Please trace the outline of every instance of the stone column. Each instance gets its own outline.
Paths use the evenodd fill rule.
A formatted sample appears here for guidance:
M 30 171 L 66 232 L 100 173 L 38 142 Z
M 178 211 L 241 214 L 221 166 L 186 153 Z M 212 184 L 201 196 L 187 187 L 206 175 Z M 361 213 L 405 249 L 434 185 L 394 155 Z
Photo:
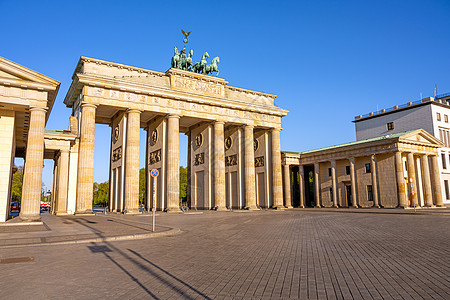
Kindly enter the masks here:
M 433 206 L 432 191 L 431 179 L 430 172 L 428 156 L 426 155 L 422 155 L 421 158 L 422 170 L 422 174 L 424 190 L 423 192 L 424 194 L 424 206 L 429 207 Z
M 349 159 L 350 165 L 350 171 L 351 185 L 352 201 L 352 205 L 354 208 L 358 208 L 358 198 L 356 190 L 356 182 L 355 163 L 355 159 L 356 158 L 352 157 Z
M 285 207 L 290 208 L 292 208 L 291 189 L 291 176 L 290 165 L 286 164 L 284 166 L 283 164 L 284 176 L 284 182 L 283 180 L 284 186 L 284 191 Z
M 60 151 L 60 157 L 58 167 L 58 190 L 56 202 L 56 214 L 67 214 L 67 208 L 68 188 L 69 166 L 69 150 L 64 149 Z
M 398 206 L 402 208 L 404 208 L 408 207 L 408 203 L 407 203 L 405 187 L 404 180 L 404 176 L 403 163 L 402 156 L 401 152 L 396 152 L 395 155 L 396 175 L 397 185 L 398 201 Z
M 283 188 L 282 177 L 281 162 L 280 139 L 280 129 L 276 128 L 271 130 L 272 142 L 272 178 L 273 184 L 272 182 L 273 188 L 273 208 L 280 209 L 284 208 L 283 203 Z
M 96 106 L 88 103 L 83 103 L 81 107 L 81 126 L 80 135 L 79 154 L 77 180 L 77 197 L 76 210 L 75 214 L 92 214 L 93 188 L 94 162 L 95 132 L 95 124 Z
M 320 164 L 318 163 L 314 163 L 314 182 L 315 200 L 315 207 L 321 208 L 320 197 Z
M 244 141 L 245 163 L 245 209 L 253 210 L 257 210 L 256 201 L 256 195 L 255 172 L 255 166 L 254 162 L 255 158 L 254 153 L 254 138 L 253 131 L 254 127 L 251 125 L 246 125 L 244 128 Z
M 21 219 L 29 221 L 40 221 L 40 207 L 41 191 L 44 147 L 44 134 L 46 109 L 42 108 L 30 108 L 30 115 L 29 128 L 27 140 L 25 164 L 22 191 L 21 209 L 20 214 Z
M 441 188 L 441 182 L 440 173 L 437 156 L 433 155 L 432 157 L 431 155 L 432 177 L 433 193 L 434 201 L 435 205 L 439 207 L 443 207 L 442 193 Z
M 373 207 L 379 208 L 380 206 L 378 194 L 377 172 L 376 167 L 376 157 L 374 153 L 372 156 L 371 154 L 371 168 L 372 186 L 373 198 L 374 202 Z
M 226 210 L 226 206 L 225 179 L 225 158 L 224 135 L 224 122 L 220 121 L 216 121 L 214 124 L 214 188 L 214 197 L 215 201 L 214 204 L 217 210 Z
M 415 170 L 414 157 L 413 153 L 409 152 L 411 153 L 407 153 L 407 164 L 408 178 L 408 182 L 410 186 L 410 179 L 412 178 L 413 183 L 414 185 L 412 190 L 414 191 L 414 200 L 416 203 L 416 207 L 418 203 L 417 188 L 416 174 Z M 409 186 L 409 192 L 408 190 L 410 197 L 410 205 L 413 206 L 413 196 L 411 192 L 411 187 Z
M 304 208 L 305 206 L 305 201 L 304 203 L 305 197 L 305 190 L 304 181 L 305 183 L 304 176 L 304 169 L 303 165 L 299 165 L 299 190 L 300 204 L 299 208 Z
M 188 138 L 188 142 L 187 161 L 187 189 L 186 193 L 187 199 L 187 206 L 191 209 L 195 207 L 193 206 L 191 200 L 192 202 L 191 196 L 192 198 L 191 191 L 191 180 L 192 182 L 191 175 L 191 135 L 192 135 L 190 131 L 187 133 L 186 134 Z
M 336 166 L 336 162 L 337 161 L 333 160 L 331 162 L 331 167 L 332 183 L 332 187 L 333 203 L 333 207 L 337 208 L 338 206 L 338 200 L 337 185 Z
M 181 118 L 177 115 L 169 115 L 168 120 L 168 136 L 167 143 L 168 147 L 167 174 L 167 207 L 170 212 L 181 212 L 179 205 L 179 118 Z
M 140 111 L 132 109 L 127 111 L 127 125 L 125 161 L 125 177 L 124 190 L 125 192 L 124 197 L 125 207 L 124 211 L 128 214 L 134 214 L 139 213 L 139 171 L 140 149 Z

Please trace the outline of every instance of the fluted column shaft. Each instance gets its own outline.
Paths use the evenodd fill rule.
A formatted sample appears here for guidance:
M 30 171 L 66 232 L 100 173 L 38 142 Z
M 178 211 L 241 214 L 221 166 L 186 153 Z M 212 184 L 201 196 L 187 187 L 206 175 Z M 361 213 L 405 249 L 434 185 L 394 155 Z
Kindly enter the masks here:
M 377 175 L 376 164 L 376 157 L 373 153 L 373 155 L 371 155 L 371 168 L 372 186 L 372 190 L 374 203 L 373 206 L 376 207 L 380 207 L 378 191 Z
M 397 184 L 398 202 L 399 200 L 398 206 L 402 208 L 408 207 L 405 188 L 404 179 L 403 161 L 401 152 L 397 152 L 396 151 L 395 156 L 396 174 Z
M 432 175 L 433 187 L 433 194 L 434 202 L 436 206 L 441 207 L 443 206 L 443 201 L 442 197 L 441 184 L 440 172 L 438 162 L 437 155 L 432 155 L 434 156 L 431 156 Z
M 250 125 L 246 125 L 244 128 L 244 141 L 245 163 L 245 205 L 246 209 L 257 209 L 256 204 L 256 196 L 255 173 L 255 166 L 254 162 L 255 158 L 254 153 L 254 138 L 253 131 L 254 127 Z
M 314 183 L 315 207 L 321 207 L 320 198 L 320 165 L 319 163 L 315 163 L 314 166 Z
M 169 115 L 168 120 L 168 149 L 167 178 L 167 204 L 169 211 L 174 212 L 179 212 L 179 146 L 179 115 Z
M 283 164 L 284 178 L 284 182 L 283 180 L 284 186 L 284 191 L 285 207 L 291 208 L 292 207 L 291 190 L 291 178 L 290 173 L 291 175 L 290 165 L 286 164 L 284 166 Z
M 422 174 L 424 187 L 424 205 L 428 207 L 429 207 L 433 206 L 432 191 L 431 179 L 430 172 L 428 156 L 427 155 L 423 155 L 422 157 L 421 155 Z
M 331 162 L 331 167 L 332 183 L 332 187 L 333 203 L 333 207 L 338 207 L 338 200 L 337 185 L 336 166 L 336 162 L 337 161 L 333 160 Z
M 281 162 L 280 139 L 280 129 L 272 129 L 271 133 L 272 137 L 272 176 L 273 184 L 272 182 L 273 188 L 273 204 L 274 208 L 279 208 L 277 209 L 283 208 L 283 188 L 282 177 Z
M 358 206 L 358 198 L 356 190 L 356 184 L 355 165 L 355 158 L 353 157 L 349 159 L 350 165 L 350 174 L 351 184 L 352 202 L 352 206 L 355 208 L 359 207 Z
M 56 214 L 67 214 L 67 206 L 68 188 L 69 166 L 69 150 L 61 150 L 58 168 L 58 189 L 56 203 Z
M 214 187 L 214 192 L 215 206 L 219 210 L 226 210 L 225 176 L 225 158 L 224 135 L 224 122 L 218 121 L 214 123 Z
M 30 108 L 30 115 L 29 128 L 27 140 L 26 153 L 22 191 L 21 210 L 20 217 L 25 220 L 40 220 L 40 207 L 41 191 L 44 147 L 44 134 L 46 110 L 42 108 Z
M 126 213 L 139 213 L 139 170 L 140 148 L 140 111 L 136 110 L 129 110 L 127 114 L 127 128 L 125 162 L 125 196 L 124 194 L 125 209 Z
M 81 125 L 80 136 L 79 153 L 77 179 L 77 189 L 76 214 L 92 213 L 93 187 L 94 165 L 95 130 L 95 124 L 96 106 L 92 104 L 83 103 L 81 109 Z
M 412 207 L 415 200 L 416 205 L 416 207 L 418 202 L 417 199 L 417 190 L 415 166 L 414 161 L 414 156 L 411 152 L 407 154 L 407 161 L 408 181 L 409 185 L 411 185 L 410 179 L 411 180 L 412 178 L 413 186 L 412 190 L 410 186 L 409 190 L 410 200 L 410 204 Z M 412 192 L 412 191 L 414 191 L 414 196 Z

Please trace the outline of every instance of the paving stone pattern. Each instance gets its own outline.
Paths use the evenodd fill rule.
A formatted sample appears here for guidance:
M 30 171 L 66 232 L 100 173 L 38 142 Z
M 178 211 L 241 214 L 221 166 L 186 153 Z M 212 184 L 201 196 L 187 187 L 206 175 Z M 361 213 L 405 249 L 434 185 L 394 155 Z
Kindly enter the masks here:
M 236 212 L 206 212 L 200 215 L 178 215 L 162 214 L 157 218 L 160 224 L 181 228 L 183 233 L 173 236 L 129 241 L 72 245 L 49 245 L 0 249 L 0 258 L 33 257 L 29 262 L 4 264 L 0 265 L 2 276 L 0 280 L 1 294 L 9 299 L 152 299 L 366 299 L 450 299 L 450 250 L 449 215 L 431 215 L 313 212 L 293 210 L 288 211 Z M 132 222 L 151 222 L 150 216 L 120 216 L 121 220 Z

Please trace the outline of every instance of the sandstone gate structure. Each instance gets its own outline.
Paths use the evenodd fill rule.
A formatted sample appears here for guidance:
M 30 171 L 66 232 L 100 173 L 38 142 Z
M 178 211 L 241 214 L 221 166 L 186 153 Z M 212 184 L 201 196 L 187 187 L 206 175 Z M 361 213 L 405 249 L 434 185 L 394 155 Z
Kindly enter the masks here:
M 207 209 L 248 208 L 267 207 L 280 208 L 284 206 L 283 199 L 280 142 L 281 118 L 289 112 L 274 105 L 274 95 L 229 86 L 224 79 L 171 68 L 164 73 L 86 57 L 81 57 L 73 75 L 73 81 L 63 103 L 72 109 L 72 114 L 78 121 L 79 138 L 76 198 L 76 213 L 88 213 L 92 211 L 95 123 L 111 125 L 110 206 L 110 210 L 118 212 L 135 213 L 139 211 L 139 162 L 140 128 L 147 130 L 146 157 L 146 176 L 147 188 L 152 184 L 149 174 L 151 169 L 158 169 L 161 175 L 157 180 L 157 210 L 179 211 L 179 132 L 188 135 L 188 195 L 192 208 Z M 146 202 L 149 206 L 151 193 L 146 193 Z

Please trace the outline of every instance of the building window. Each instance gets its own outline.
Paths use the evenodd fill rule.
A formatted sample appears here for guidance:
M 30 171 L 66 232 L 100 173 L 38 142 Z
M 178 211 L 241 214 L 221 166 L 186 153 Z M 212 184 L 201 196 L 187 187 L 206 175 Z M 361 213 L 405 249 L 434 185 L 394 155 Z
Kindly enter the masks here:
M 334 202 L 333 194 L 333 190 L 330 186 L 329 190 L 330 194 L 330 198 L 331 202 Z
M 445 115 L 444 113 L 444 122 L 447 123 L 448 123 L 448 115 Z
M 328 173 L 331 178 L 332 175 L 331 168 L 328 168 Z
M 346 166 L 346 175 L 350 175 L 350 166 Z
M 366 163 L 365 166 L 365 173 L 371 173 L 371 167 L 370 163 Z
M 437 121 L 441 121 L 441 117 L 440 113 L 437 113 Z
M 450 199 L 450 195 L 449 188 L 448 180 L 444 180 L 444 185 L 446 197 L 447 201 L 448 200 Z
M 390 122 L 386 124 L 387 126 L 387 130 L 394 130 L 394 122 Z
M 372 185 L 367 185 L 367 191 L 368 201 L 373 201 L 373 190 Z
M 446 158 L 444 153 L 441 154 L 442 162 L 442 167 L 443 169 L 447 169 L 446 162 Z

